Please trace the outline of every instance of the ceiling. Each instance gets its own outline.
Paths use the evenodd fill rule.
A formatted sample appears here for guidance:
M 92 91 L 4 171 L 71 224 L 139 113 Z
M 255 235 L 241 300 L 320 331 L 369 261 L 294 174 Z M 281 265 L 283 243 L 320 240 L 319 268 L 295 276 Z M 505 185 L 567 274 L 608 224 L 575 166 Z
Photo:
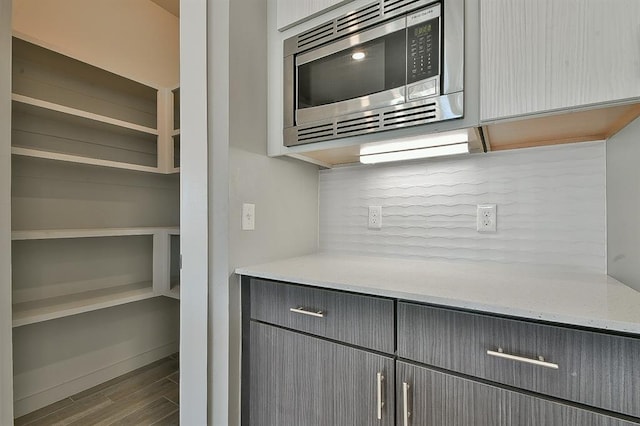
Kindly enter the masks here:
M 177 17 L 179 17 L 179 7 L 180 5 L 179 0 L 150 0 L 155 3 L 173 15 Z

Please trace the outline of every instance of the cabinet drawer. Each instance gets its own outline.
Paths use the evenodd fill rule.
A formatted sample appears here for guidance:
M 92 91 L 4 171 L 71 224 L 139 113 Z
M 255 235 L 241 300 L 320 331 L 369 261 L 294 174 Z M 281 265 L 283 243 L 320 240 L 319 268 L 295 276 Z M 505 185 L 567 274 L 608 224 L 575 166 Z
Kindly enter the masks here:
M 394 302 L 390 299 L 346 293 L 335 291 L 256 279 L 252 279 L 250 287 L 251 315 L 252 319 L 289 328 L 387 353 L 394 353 Z
M 398 304 L 398 356 L 402 358 L 565 399 L 640 418 L 640 369 L 638 365 L 640 358 L 640 339 L 593 332 L 439 308 L 402 302 Z M 525 360 L 539 360 L 541 356 L 549 364 L 535 365 Z M 518 358 L 509 358 L 504 355 L 513 355 Z

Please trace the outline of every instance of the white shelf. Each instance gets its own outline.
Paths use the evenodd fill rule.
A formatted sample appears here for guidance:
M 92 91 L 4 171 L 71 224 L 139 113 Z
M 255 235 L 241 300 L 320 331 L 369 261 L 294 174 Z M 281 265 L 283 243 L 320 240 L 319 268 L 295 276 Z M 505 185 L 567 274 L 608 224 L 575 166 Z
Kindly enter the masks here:
M 114 132 L 125 138 L 131 138 L 136 141 L 142 136 L 155 139 L 158 145 L 167 139 L 156 129 L 105 116 L 14 93 L 12 99 L 23 113 L 33 114 L 46 120 L 55 120 L 60 121 L 62 116 L 68 126 L 77 126 L 103 132 Z M 159 158 L 152 162 L 141 163 L 121 161 L 117 159 L 105 159 L 65 152 L 64 150 L 52 148 L 46 150 L 39 147 L 20 146 L 16 145 L 11 148 L 12 154 L 17 155 L 81 164 L 114 168 L 152 173 L 167 174 L 176 173 L 175 168 L 169 168 L 158 164 Z M 167 131 L 173 136 L 179 136 L 180 129 Z M 115 146 L 109 148 L 122 150 L 126 148 Z M 158 152 L 162 149 L 157 146 Z
M 16 147 L 11 147 L 11 153 L 17 155 L 54 160 L 91 165 L 123 169 L 137 171 L 157 173 L 162 173 L 159 168 L 139 165 L 108 160 L 104 160 L 87 157 L 73 155 L 32 149 Z
M 77 238 L 103 237 L 122 236 L 151 235 L 166 233 L 169 235 L 179 235 L 180 231 L 178 227 L 142 227 L 138 228 L 106 228 L 84 229 L 62 229 L 28 230 L 12 231 L 12 240 L 33 240 L 54 239 Z
M 13 305 L 13 327 L 17 327 L 55 319 L 106 308 L 151 298 L 156 296 L 153 291 L 151 281 L 77 293 L 70 295 L 21 303 Z
M 158 130 L 156 129 L 105 116 L 85 111 L 30 97 L 13 93 L 12 96 L 12 100 L 18 102 L 66 114 L 91 120 L 102 123 L 113 125 L 124 128 L 158 136 Z

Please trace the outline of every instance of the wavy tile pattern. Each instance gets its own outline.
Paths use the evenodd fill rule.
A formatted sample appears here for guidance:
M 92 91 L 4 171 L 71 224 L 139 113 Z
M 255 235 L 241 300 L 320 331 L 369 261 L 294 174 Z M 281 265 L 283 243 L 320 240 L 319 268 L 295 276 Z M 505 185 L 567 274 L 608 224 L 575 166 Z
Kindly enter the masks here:
M 376 166 L 354 166 L 321 171 L 319 179 L 320 214 L 319 235 L 321 251 L 350 254 L 392 256 L 431 259 L 463 260 L 567 266 L 600 272 L 606 271 L 605 144 L 601 141 L 506 151 L 455 158 Z M 476 231 L 476 204 L 497 203 L 497 234 L 481 234 Z M 366 227 L 369 205 L 382 205 L 382 230 L 370 230 Z

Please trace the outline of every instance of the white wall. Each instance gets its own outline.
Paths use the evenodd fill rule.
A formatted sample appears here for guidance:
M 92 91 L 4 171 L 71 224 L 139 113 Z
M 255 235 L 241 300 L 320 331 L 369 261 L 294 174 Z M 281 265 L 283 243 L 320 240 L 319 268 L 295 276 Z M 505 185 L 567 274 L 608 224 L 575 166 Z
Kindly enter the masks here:
M 637 162 L 640 157 L 640 117 L 607 141 L 607 232 L 608 254 L 608 274 L 640 292 L 640 226 L 639 218 L 640 216 L 640 169 Z
M 10 100 L 11 86 L 11 0 L 0 0 L 0 424 L 7 425 L 12 424 L 13 416 L 12 344 L 11 311 L 11 210 L 11 158 L 10 149 L 11 127 L 11 104 Z
M 320 171 L 320 250 L 352 254 L 489 261 L 511 263 L 548 264 L 572 266 L 604 273 L 606 268 L 605 166 L 605 142 L 585 143 L 497 152 L 463 157 L 370 167 L 359 166 Z M 497 203 L 498 232 L 494 234 L 481 234 L 476 231 L 476 205 L 482 203 Z M 382 205 L 382 230 L 367 230 L 368 205 Z
M 17 35 L 38 42 L 69 56 L 155 87 L 176 87 L 179 80 L 179 19 L 149 0 L 14 0 L 13 17 L 13 28 Z
M 229 272 L 238 267 L 314 252 L 317 248 L 318 200 L 318 176 L 317 167 L 292 159 L 267 157 L 267 36 L 267 0 L 248 0 L 240 2 L 231 2 L 230 19 L 230 94 L 229 207 Z M 228 278 L 230 292 L 229 411 L 229 425 L 239 425 L 240 345 L 240 301 L 238 277 L 233 274 Z M 252 231 L 241 231 L 241 209 L 243 203 L 253 203 L 256 207 L 256 229 Z

